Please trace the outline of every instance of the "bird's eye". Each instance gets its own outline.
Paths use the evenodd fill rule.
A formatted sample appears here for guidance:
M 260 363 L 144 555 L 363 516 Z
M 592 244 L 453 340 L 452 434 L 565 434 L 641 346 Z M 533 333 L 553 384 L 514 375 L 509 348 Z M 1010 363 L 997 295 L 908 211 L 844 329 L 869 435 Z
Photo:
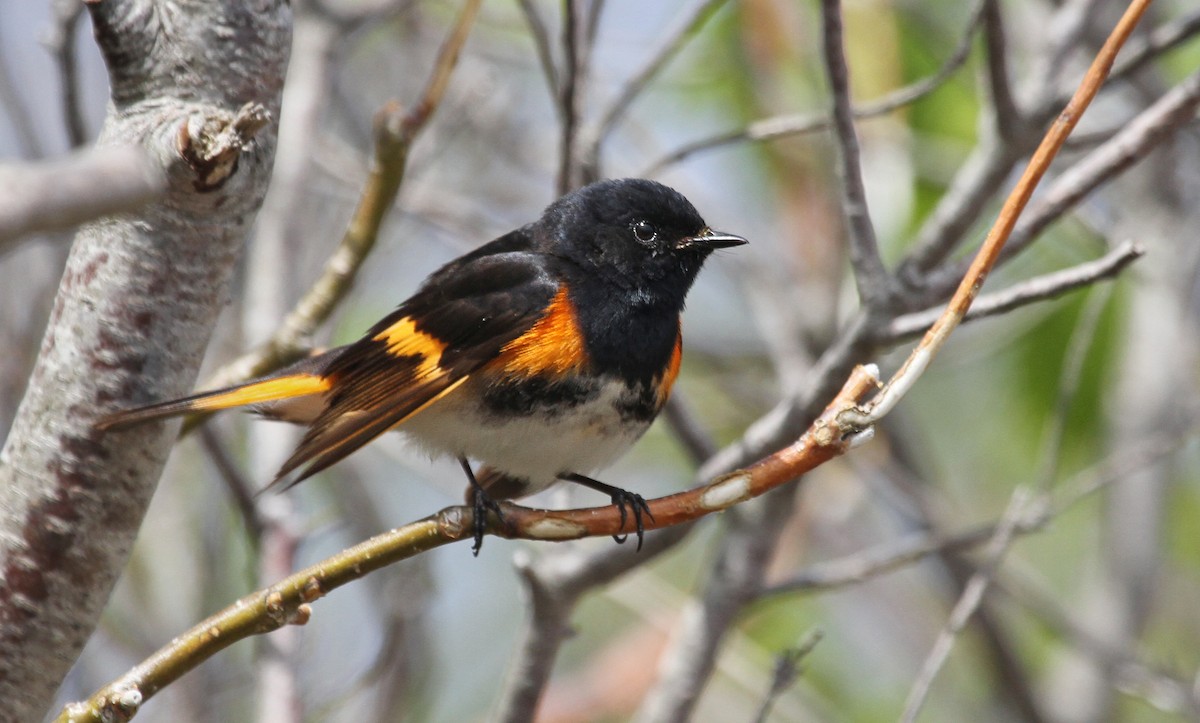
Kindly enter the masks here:
M 638 241 L 647 244 L 653 242 L 657 236 L 657 230 L 654 225 L 644 220 L 640 220 L 633 224 L 633 232 Z

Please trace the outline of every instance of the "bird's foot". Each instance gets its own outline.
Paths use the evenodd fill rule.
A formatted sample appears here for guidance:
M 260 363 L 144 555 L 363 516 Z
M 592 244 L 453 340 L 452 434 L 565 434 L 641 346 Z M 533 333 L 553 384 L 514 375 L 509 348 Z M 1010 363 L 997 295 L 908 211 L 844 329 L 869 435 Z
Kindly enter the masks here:
M 609 496 L 613 505 L 617 506 L 620 514 L 621 527 L 624 531 L 630 512 L 632 514 L 637 542 L 637 551 L 641 550 L 644 538 L 644 516 L 653 522 L 654 518 L 646 499 L 639 494 L 622 489 L 576 473 L 562 475 L 562 479 L 586 486 Z M 619 544 L 623 544 L 627 540 L 627 535 L 613 535 L 614 540 Z

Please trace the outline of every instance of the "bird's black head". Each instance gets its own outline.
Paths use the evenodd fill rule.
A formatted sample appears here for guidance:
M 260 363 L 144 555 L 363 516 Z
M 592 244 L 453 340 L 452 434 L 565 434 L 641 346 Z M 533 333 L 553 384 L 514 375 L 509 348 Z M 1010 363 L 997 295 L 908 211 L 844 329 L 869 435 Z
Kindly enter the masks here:
M 562 257 L 593 279 L 602 280 L 614 290 L 622 290 L 630 302 L 636 304 L 663 302 L 682 307 L 683 300 L 704 260 L 713 250 L 747 243 L 743 238 L 712 231 L 689 201 L 677 191 L 653 181 L 641 179 L 620 179 L 593 183 L 564 196 L 547 208 L 535 231 L 549 253 Z

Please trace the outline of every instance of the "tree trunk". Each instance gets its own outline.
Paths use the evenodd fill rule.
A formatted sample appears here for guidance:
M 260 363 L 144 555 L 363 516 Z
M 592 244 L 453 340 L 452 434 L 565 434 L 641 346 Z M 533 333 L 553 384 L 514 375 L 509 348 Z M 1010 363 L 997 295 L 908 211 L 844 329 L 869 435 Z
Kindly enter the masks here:
M 291 10 L 286 0 L 195 0 L 181 3 L 158 0 L 94 0 L 87 5 L 109 70 L 112 95 L 99 146 L 142 146 L 167 180 L 167 194 L 148 208 L 88 224 L 76 236 L 28 388 L 0 457 L 0 651 L 0 695 L 10 720 L 38 720 L 44 715 L 55 691 L 91 633 L 127 557 L 175 436 L 176 426 L 156 425 L 102 435 L 91 428 L 98 415 L 121 407 L 184 393 L 191 387 L 242 244 L 266 188 L 275 145 L 274 126 L 290 42 Z

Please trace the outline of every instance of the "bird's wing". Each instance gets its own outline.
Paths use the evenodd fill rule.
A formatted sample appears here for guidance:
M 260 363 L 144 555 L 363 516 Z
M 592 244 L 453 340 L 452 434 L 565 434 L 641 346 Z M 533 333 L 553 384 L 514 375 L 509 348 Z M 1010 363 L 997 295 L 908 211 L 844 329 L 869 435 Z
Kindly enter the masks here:
M 326 406 L 311 424 L 292 456 L 282 466 L 273 485 L 303 467 L 290 486 L 337 462 L 382 433 L 408 419 L 458 388 L 475 372 L 489 363 L 506 360 L 545 319 L 555 315 L 555 301 L 566 298 L 545 268 L 545 257 L 522 251 L 505 251 L 462 258 L 435 273 L 414 296 L 369 331 L 361 340 L 343 348 L 322 373 L 329 386 Z
M 308 465 L 290 484 L 294 484 L 341 459 L 377 436 L 450 393 L 480 368 L 492 362 L 509 373 L 518 373 L 521 365 L 552 364 L 552 350 L 546 347 L 547 336 L 563 315 L 554 309 L 565 297 L 547 268 L 548 258 L 533 251 L 527 229 L 519 229 L 449 263 L 433 273 L 411 298 L 369 330 L 360 341 L 310 357 L 271 375 L 235 386 L 117 412 L 101 418 L 94 426 L 102 431 L 178 415 L 250 406 L 270 415 L 308 423 L 309 429 L 272 484 L 277 483 L 302 466 Z M 303 408 L 304 415 L 290 414 L 291 407 Z

